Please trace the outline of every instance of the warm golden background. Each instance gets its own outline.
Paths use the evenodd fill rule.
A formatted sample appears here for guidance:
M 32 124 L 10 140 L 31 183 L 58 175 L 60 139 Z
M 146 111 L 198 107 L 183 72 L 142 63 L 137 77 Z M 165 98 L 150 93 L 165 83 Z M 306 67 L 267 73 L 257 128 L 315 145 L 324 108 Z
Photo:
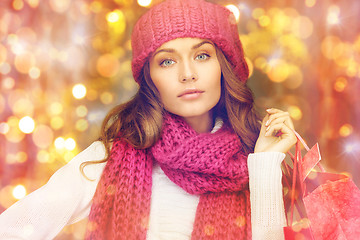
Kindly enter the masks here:
M 0 0 L 0 187 L 0 212 L 22 197 L 46 183 L 51 175 L 97 138 L 102 120 L 110 108 L 129 99 L 136 91 L 138 85 L 132 80 L 130 34 L 136 19 L 158 0 Z M 325 167 L 330 171 L 345 172 L 353 177 L 359 187 L 360 155 L 359 135 L 360 123 L 360 1 L 354 0 L 216 0 L 233 11 L 237 19 L 251 74 L 249 84 L 257 98 L 257 104 L 262 111 L 268 107 L 278 107 L 291 113 L 298 131 L 307 141 L 310 146 L 319 141 Z M 57 239 L 82 239 L 86 220 L 74 226 L 67 227 Z

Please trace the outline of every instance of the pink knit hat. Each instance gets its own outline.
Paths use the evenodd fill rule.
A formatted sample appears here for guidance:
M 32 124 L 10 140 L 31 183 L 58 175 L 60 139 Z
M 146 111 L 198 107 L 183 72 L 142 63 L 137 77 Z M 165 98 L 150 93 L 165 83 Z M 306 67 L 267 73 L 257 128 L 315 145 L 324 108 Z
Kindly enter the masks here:
M 134 27 L 132 35 L 132 49 L 133 53 L 132 68 L 134 78 L 139 84 L 141 81 L 141 71 L 144 65 L 153 52 L 164 43 L 177 38 L 191 37 L 211 40 L 225 55 L 227 59 L 232 65 L 235 72 L 241 81 L 246 81 L 249 73 L 247 64 L 245 60 L 234 15 L 229 10 L 222 6 L 201 0 L 166 0 L 152 8 L 140 18 Z

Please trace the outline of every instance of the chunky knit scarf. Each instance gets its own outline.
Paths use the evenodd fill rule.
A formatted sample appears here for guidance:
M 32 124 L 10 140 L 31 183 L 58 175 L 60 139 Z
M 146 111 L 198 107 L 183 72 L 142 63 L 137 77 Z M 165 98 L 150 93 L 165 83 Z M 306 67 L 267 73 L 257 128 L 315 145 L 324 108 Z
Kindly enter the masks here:
M 197 209 L 192 235 L 192 239 L 219 239 L 223 240 L 242 239 L 251 239 L 250 206 L 248 186 L 247 158 L 243 153 L 241 144 L 236 134 L 225 124 L 216 133 L 206 133 L 198 134 L 180 118 L 169 114 L 165 117 L 161 137 L 154 146 L 145 150 L 135 149 L 123 140 L 118 140 L 113 143 L 111 154 L 97 188 L 90 213 L 86 239 L 112 239 L 145 240 L 149 221 L 152 179 L 152 167 L 155 161 L 171 180 L 190 194 L 200 194 L 200 199 Z

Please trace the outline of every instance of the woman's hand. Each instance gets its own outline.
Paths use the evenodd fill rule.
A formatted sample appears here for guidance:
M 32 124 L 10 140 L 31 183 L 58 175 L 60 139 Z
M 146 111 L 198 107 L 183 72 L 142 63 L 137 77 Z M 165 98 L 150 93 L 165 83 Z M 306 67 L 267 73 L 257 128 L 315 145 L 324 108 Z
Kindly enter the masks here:
M 288 112 L 284 112 L 277 109 L 272 108 L 267 110 L 267 114 L 263 120 L 259 136 L 255 146 L 254 152 L 281 152 L 285 153 L 298 141 L 293 131 L 294 127 L 292 121 Z

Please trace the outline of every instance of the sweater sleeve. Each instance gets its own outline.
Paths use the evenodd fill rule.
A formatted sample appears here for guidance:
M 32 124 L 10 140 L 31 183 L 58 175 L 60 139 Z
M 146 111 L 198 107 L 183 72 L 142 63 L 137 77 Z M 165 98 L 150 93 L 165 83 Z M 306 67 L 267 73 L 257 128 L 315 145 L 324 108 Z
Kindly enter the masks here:
M 250 194 L 251 210 L 252 234 L 252 239 L 257 240 L 268 240 L 273 239 L 280 240 L 284 239 L 283 228 L 286 224 L 285 212 L 284 209 L 282 185 L 282 178 L 281 163 L 285 157 L 285 153 L 275 152 L 265 152 L 261 153 L 250 154 L 248 159 Z
M 80 163 L 91 160 L 100 160 L 104 158 L 105 154 L 105 148 L 101 142 L 95 142 L 75 157 L 67 164 L 54 173 L 46 184 L 17 202 L 6 210 L 0 216 L 0 239 L 31 239 L 35 240 L 40 239 L 53 239 L 62 229 L 65 225 L 74 223 L 88 216 L 90 209 L 92 199 L 105 164 L 106 163 L 89 165 L 84 168 L 84 172 L 88 178 L 93 179 L 93 181 L 87 180 L 82 174 L 79 169 Z

